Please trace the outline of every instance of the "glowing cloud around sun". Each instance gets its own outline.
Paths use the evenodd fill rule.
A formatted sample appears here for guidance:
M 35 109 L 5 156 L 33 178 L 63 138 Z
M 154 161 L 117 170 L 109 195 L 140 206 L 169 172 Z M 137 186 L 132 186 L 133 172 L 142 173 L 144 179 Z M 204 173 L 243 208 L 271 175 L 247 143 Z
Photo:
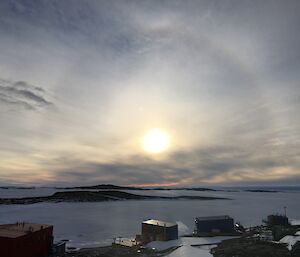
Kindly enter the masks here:
M 151 153 L 156 154 L 160 153 L 166 150 L 167 150 L 168 147 L 170 142 L 168 134 L 167 134 L 163 131 L 159 129 L 152 129 L 154 130 L 150 130 L 142 139 L 142 143 L 143 149 L 147 152 Z

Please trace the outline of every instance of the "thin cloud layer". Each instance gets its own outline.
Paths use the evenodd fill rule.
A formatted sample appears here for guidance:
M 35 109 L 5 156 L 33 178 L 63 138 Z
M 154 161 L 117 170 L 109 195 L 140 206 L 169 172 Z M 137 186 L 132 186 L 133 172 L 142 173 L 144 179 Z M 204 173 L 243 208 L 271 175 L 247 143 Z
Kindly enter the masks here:
M 56 184 L 91 184 L 95 183 L 187 185 L 214 184 L 292 184 L 299 182 L 300 166 L 300 121 L 299 117 L 300 103 L 299 73 L 300 67 L 300 37 L 298 31 L 300 4 L 298 0 L 278 1 L 171 1 L 156 2 L 150 1 L 95 1 L 91 0 L 11 1 L 0 1 L 0 108 L 0 182 L 7 183 Z M 160 128 L 169 134 L 171 142 L 168 151 L 158 156 L 150 155 L 143 150 L 140 143 L 142 137 L 152 128 Z
M 286 154 L 287 149 L 284 148 L 275 150 L 273 146 L 268 149 L 254 149 L 240 146 L 229 145 L 225 146 L 217 146 L 212 148 L 198 149 L 173 153 L 169 158 L 162 160 L 154 161 L 150 158 L 144 158 L 137 156 L 126 157 L 126 160 L 118 160 L 108 163 L 91 162 L 74 160 L 67 160 L 64 165 L 65 167 L 58 170 L 54 169 L 60 175 L 62 180 L 72 184 L 83 180 L 85 184 L 102 183 L 114 183 L 117 179 L 121 184 L 128 185 L 156 185 L 160 184 L 174 186 L 190 186 L 219 184 L 223 185 L 244 184 L 288 184 L 292 182 L 296 183 L 300 180 L 299 167 L 300 169 L 299 151 L 295 152 L 290 156 Z M 285 158 L 281 157 L 285 154 Z M 57 164 L 61 162 L 60 159 Z

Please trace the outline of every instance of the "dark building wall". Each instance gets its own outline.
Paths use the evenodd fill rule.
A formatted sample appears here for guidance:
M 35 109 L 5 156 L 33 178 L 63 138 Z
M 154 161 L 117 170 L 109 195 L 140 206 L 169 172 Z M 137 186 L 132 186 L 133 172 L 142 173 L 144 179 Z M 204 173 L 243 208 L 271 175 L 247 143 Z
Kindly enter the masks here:
M 196 229 L 198 233 L 204 232 L 205 233 L 216 232 L 229 233 L 234 232 L 234 222 L 232 218 L 227 218 L 229 219 L 208 220 L 200 220 L 196 219 L 195 224 L 196 222 Z
M 50 253 L 53 240 L 53 227 L 49 227 L 38 231 L 33 232 L 29 232 L 29 233 L 23 236 L 14 238 L 8 238 L 0 237 L 0 256 L 3 257 L 42 257 L 46 256 Z
M 167 228 L 166 233 L 166 240 L 173 240 L 178 239 L 178 225 L 171 227 L 169 227 Z
M 0 237 L 0 256 L 3 256 L 12 257 L 12 253 L 14 246 L 11 241 L 10 238 L 4 238 Z
M 280 215 L 269 215 L 267 219 L 267 224 L 270 226 L 280 225 L 285 226 L 289 225 L 288 218 L 286 216 Z
M 54 256 L 58 255 L 56 256 L 63 255 L 65 253 L 66 249 L 66 242 L 60 242 L 53 245 L 53 254 L 57 254 Z
M 170 227 L 159 226 L 155 225 L 142 223 L 142 239 L 144 243 L 147 243 L 153 241 L 165 241 L 178 239 L 178 227 L 177 225 Z
M 291 256 L 297 257 L 297 256 L 299 257 L 300 255 L 300 241 L 297 241 L 293 246 L 291 252 Z

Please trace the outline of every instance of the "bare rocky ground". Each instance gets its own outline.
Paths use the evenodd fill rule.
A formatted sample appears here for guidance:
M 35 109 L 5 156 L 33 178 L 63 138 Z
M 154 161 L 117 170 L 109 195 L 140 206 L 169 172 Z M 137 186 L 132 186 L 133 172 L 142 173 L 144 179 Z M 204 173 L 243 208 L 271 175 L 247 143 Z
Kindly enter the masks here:
M 285 245 L 272 243 L 272 242 L 261 241 L 244 238 L 240 238 L 238 239 L 232 239 L 224 241 L 216 247 L 212 249 L 212 253 L 214 257 L 289 257 L 294 256 L 288 250 Z M 161 257 L 165 256 L 175 250 L 176 248 L 169 249 L 165 251 L 157 252 L 150 249 L 141 249 L 133 248 L 110 246 L 105 247 L 94 248 L 88 249 L 84 249 L 74 252 L 65 253 L 64 255 L 57 255 L 52 257 Z
M 246 238 L 239 238 L 235 239 L 226 240 L 221 243 L 216 247 L 212 249 L 212 253 L 214 257 L 271 257 L 292 257 L 286 246 L 282 244 L 278 244 L 270 242 L 263 241 Z
M 44 202 L 50 202 L 54 203 L 61 202 L 94 202 L 113 201 L 136 200 L 231 200 L 227 198 L 214 197 L 206 196 L 173 196 L 169 197 L 163 196 L 153 196 L 141 195 L 133 194 L 121 191 L 116 191 L 73 191 L 57 192 L 50 196 L 35 197 L 17 198 L 0 198 L 0 205 L 3 204 L 7 205 L 16 204 L 32 204 Z

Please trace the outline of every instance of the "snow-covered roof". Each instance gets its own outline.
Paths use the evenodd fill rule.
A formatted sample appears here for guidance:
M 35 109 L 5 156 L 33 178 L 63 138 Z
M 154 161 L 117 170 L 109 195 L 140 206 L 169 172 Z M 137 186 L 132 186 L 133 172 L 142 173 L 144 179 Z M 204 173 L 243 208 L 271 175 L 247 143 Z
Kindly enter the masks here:
M 177 224 L 175 223 L 168 222 L 162 221 L 151 219 L 148 220 L 144 221 L 143 220 L 143 224 L 148 224 L 153 225 L 166 227 L 170 227 L 177 226 Z
M 46 228 L 52 227 L 52 225 L 43 224 L 39 224 L 29 223 L 22 222 L 22 223 L 0 225 L 0 237 L 13 238 L 15 238 L 23 236 L 31 232 L 34 232 L 45 229 Z

